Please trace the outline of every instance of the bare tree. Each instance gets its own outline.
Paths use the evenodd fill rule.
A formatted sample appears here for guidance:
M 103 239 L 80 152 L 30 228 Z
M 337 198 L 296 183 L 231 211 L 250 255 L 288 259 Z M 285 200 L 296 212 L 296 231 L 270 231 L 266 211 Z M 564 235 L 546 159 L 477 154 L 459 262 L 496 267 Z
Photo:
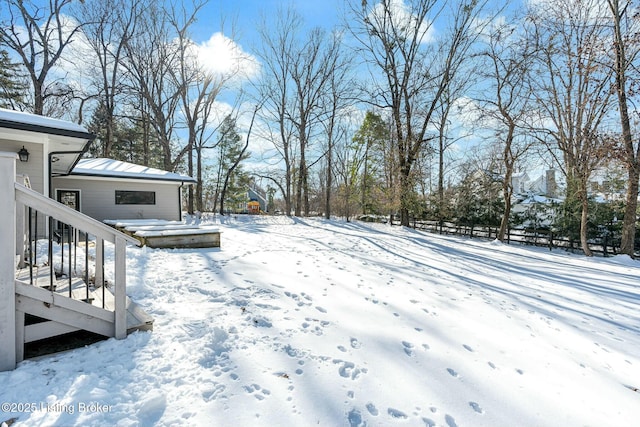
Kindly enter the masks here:
M 179 45 L 171 42 L 176 35 L 170 22 L 174 12 L 161 8 L 158 4 L 152 3 L 144 11 L 144 15 L 140 17 L 139 30 L 128 41 L 125 45 L 126 54 L 122 64 L 126 70 L 132 96 L 138 103 L 134 108 L 145 113 L 144 119 L 148 119 L 149 134 L 143 137 L 155 142 L 161 146 L 163 161 L 163 169 L 170 171 L 174 171 L 190 150 L 187 144 L 179 146 L 177 138 L 178 122 L 180 117 L 179 110 L 182 100 L 183 84 L 174 78 L 176 72 L 179 68 L 181 51 Z
M 383 0 L 370 8 L 368 1 L 351 0 L 350 7 L 355 23 L 351 28 L 360 45 L 360 51 L 365 57 L 371 73 L 369 92 L 371 96 L 371 101 L 376 107 L 390 111 L 397 154 L 399 176 L 401 225 L 408 226 L 415 184 L 412 170 L 422 149 L 434 137 L 429 132 L 430 126 L 434 124 L 435 113 L 442 100 L 443 95 L 469 56 L 470 51 L 478 36 L 479 14 L 485 7 L 486 1 L 459 2 L 451 12 L 442 13 L 448 2 L 433 0 L 414 0 L 403 2 Z M 437 44 L 434 38 L 434 20 L 451 18 L 449 31 L 438 37 Z
M 123 78 L 120 66 L 125 53 L 125 47 L 129 40 L 135 32 L 137 23 L 142 10 L 145 6 L 142 0 L 92 0 L 81 3 L 75 15 L 84 18 L 83 32 L 94 54 L 88 61 L 91 67 L 95 67 L 94 79 L 95 93 L 88 93 L 88 97 L 96 96 L 101 107 L 102 118 L 104 123 L 104 136 L 102 140 L 102 155 L 109 158 L 115 141 L 116 114 L 118 101 L 123 92 Z
M 600 127 L 611 105 L 612 70 L 604 66 L 606 33 L 602 20 L 602 11 L 597 0 L 562 0 L 532 8 L 529 18 L 534 25 L 537 47 L 536 76 L 530 80 L 544 127 L 540 129 L 540 139 L 547 143 L 552 142 L 550 153 L 555 154 L 558 149 L 561 156 L 558 163 L 567 180 L 567 200 L 575 199 L 580 205 L 580 237 L 582 249 L 587 256 L 593 255 L 588 244 L 587 226 L 588 222 L 588 181 L 595 168 L 599 166 L 608 151 L 600 134 Z
M 504 173 L 502 180 L 502 193 L 504 201 L 504 208 L 497 239 L 503 241 L 508 228 L 514 189 L 512 182 L 517 162 L 525 155 L 532 142 L 523 134 L 532 106 L 530 101 L 529 66 L 535 48 L 529 45 L 529 39 L 517 30 L 519 23 L 504 23 L 493 28 L 486 38 L 486 46 L 482 56 L 487 60 L 481 74 L 489 84 L 486 97 L 479 99 L 485 126 L 495 131 L 494 137 L 501 148 L 502 169 Z
M 331 206 L 333 183 L 333 154 L 335 142 L 343 137 L 346 132 L 344 123 L 349 121 L 348 113 L 349 109 L 349 104 L 353 95 L 353 79 L 349 77 L 351 69 L 349 60 L 345 55 L 339 45 L 336 45 L 335 61 L 332 65 L 332 69 L 328 76 L 327 88 L 323 97 L 325 113 L 321 120 L 324 132 L 324 139 L 326 140 L 325 161 L 326 169 L 324 210 L 326 219 L 331 219 Z
M 55 115 L 55 111 L 45 111 L 46 102 L 48 98 L 66 95 L 66 86 L 62 82 L 61 77 L 51 79 L 51 71 L 58 64 L 65 49 L 73 40 L 76 33 L 80 30 L 80 26 L 64 14 L 68 5 L 74 0 L 50 0 L 45 8 L 34 2 L 19 0 L 2 0 L 0 2 L 7 10 L 8 19 L 0 24 L 0 43 L 16 53 L 20 57 L 30 79 L 33 92 L 33 113 L 40 115 Z
M 622 230 L 622 238 L 620 252 L 634 257 L 640 173 L 640 143 L 634 143 L 630 122 L 628 93 L 631 89 L 628 80 L 633 73 L 638 79 L 637 72 L 634 65 L 640 54 L 640 46 L 637 10 L 631 8 L 633 3 L 629 0 L 607 0 L 610 12 L 610 18 L 613 31 L 613 49 L 614 57 L 612 63 L 615 76 L 615 82 L 622 135 L 622 156 L 628 172 L 626 202 Z
M 324 153 L 319 153 L 317 158 L 311 161 L 307 158 L 310 146 L 317 140 L 318 135 L 329 128 L 323 127 L 323 120 L 332 115 L 326 112 L 332 110 L 332 102 L 325 102 L 330 98 L 335 74 L 340 67 L 344 67 L 340 51 L 341 39 L 337 33 L 329 33 L 319 28 L 314 28 L 307 34 L 302 33 L 303 23 L 300 17 L 292 8 L 278 11 L 275 24 L 270 26 L 265 21 L 259 29 L 263 46 L 259 54 L 265 68 L 265 76 L 260 89 L 264 97 L 266 113 L 276 124 L 278 131 L 274 144 L 284 161 L 287 169 L 285 201 L 290 209 L 293 192 L 295 192 L 294 215 L 308 214 L 310 210 L 309 195 L 309 169 L 311 164 L 315 164 Z M 294 140 L 298 143 L 295 148 L 291 145 Z M 297 155 L 294 163 L 294 151 Z
M 292 211 L 292 180 L 294 172 L 295 154 L 293 140 L 293 125 L 288 119 L 288 113 L 291 107 L 291 101 L 293 88 L 290 79 L 289 72 L 293 58 L 286 53 L 293 50 L 297 34 L 302 23 L 299 15 L 290 9 L 285 12 L 281 10 L 276 14 L 276 21 L 270 24 L 265 18 L 257 28 L 261 38 L 261 48 L 257 50 L 257 56 L 261 59 L 263 66 L 263 77 L 257 87 L 260 96 L 264 101 L 261 117 L 268 129 L 268 134 L 262 136 L 272 142 L 279 157 L 284 164 L 285 171 L 283 178 L 284 183 L 278 180 L 272 179 L 283 191 L 286 215 L 290 215 Z
M 294 108 L 288 112 L 289 118 L 294 124 L 299 145 L 299 158 L 298 173 L 296 185 L 296 215 L 300 215 L 303 206 L 305 215 L 309 215 L 309 177 L 307 155 L 308 146 L 313 142 L 314 133 L 317 126 L 321 125 L 327 108 L 331 111 L 329 118 L 334 117 L 337 112 L 336 103 L 339 99 L 339 94 L 335 94 L 332 102 L 324 103 L 323 99 L 328 96 L 332 99 L 332 83 L 336 83 L 335 77 L 340 59 L 340 38 L 335 34 L 328 34 L 323 30 L 316 28 L 311 30 L 304 42 L 296 46 L 296 50 L 286 53 L 293 57 L 292 66 L 289 71 L 294 87 Z
M 355 212 L 359 203 L 359 188 L 363 177 L 362 170 L 367 157 L 366 156 L 369 145 L 365 143 L 354 143 L 347 132 L 343 132 L 342 137 L 336 141 L 333 154 L 335 158 L 333 167 L 337 180 L 337 192 L 334 203 L 338 206 L 338 213 L 348 221 Z
M 184 125 L 188 132 L 187 153 L 188 174 L 197 176 L 195 196 L 191 186 L 188 192 L 188 213 L 194 213 L 194 200 L 197 211 L 203 211 L 203 150 L 216 147 L 209 142 L 220 124 L 213 123 L 214 115 L 214 104 L 220 94 L 230 80 L 240 72 L 240 58 L 236 58 L 237 62 L 232 69 L 217 73 L 207 69 L 199 63 L 195 53 L 195 46 L 190 37 L 189 31 L 191 26 L 195 21 L 197 12 L 204 6 L 205 2 L 198 2 L 187 12 L 184 8 L 180 11 L 175 10 L 170 18 L 170 22 L 177 36 L 176 42 L 179 46 L 177 67 L 172 72 L 176 87 L 180 87 L 181 109 Z M 196 158 L 195 170 L 193 162 L 194 153 Z M 230 44 L 230 39 L 225 39 Z

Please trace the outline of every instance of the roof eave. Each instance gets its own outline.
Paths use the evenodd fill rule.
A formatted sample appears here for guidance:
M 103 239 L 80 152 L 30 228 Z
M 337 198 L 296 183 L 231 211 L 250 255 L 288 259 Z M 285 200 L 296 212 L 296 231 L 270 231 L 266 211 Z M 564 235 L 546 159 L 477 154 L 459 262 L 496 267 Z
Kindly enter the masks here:
M 185 185 L 193 185 L 197 183 L 195 179 L 186 177 L 182 178 L 170 178 L 154 177 L 139 175 L 141 176 L 134 176 L 114 175 L 94 173 L 74 172 L 73 171 L 67 176 L 72 177 L 89 177 L 93 178 L 116 179 L 122 180 L 143 181 L 170 182 L 179 183 Z
M 9 129 L 48 134 L 73 138 L 84 139 L 90 142 L 95 139 L 95 135 L 88 132 L 84 132 L 68 129 L 64 129 L 46 126 L 38 124 L 19 122 L 4 119 L 0 119 L 0 128 L 5 128 Z

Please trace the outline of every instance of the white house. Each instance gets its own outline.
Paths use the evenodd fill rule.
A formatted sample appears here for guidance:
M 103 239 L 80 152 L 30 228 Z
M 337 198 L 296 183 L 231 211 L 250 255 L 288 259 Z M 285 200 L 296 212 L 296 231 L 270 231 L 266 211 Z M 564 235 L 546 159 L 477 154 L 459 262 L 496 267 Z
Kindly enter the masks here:
M 56 200 L 101 221 L 108 219 L 151 219 L 182 220 L 181 198 L 182 190 L 185 185 L 195 184 L 196 180 L 188 176 L 111 159 L 97 158 L 95 159 L 81 159 L 68 175 L 53 178 L 53 190 Z
M 0 108 L 0 151 L 17 153 L 21 151 L 25 155 L 16 165 L 16 173 L 20 176 L 28 176 L 31 188 L 42 194 L 51 197 L 50 189 L 51 177 L 69 174 L 79 159 L 88 149 L 95 136 L 81 126 L 70 122 Z

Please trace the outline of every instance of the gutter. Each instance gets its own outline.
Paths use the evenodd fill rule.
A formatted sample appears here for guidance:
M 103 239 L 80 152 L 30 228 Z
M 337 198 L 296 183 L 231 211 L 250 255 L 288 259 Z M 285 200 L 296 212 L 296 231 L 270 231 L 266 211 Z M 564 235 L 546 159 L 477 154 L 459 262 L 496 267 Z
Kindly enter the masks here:
M 48 174 L 49 198 L 53 198 L 52 177 L 53 179 L 52 166 L 54 162 L 53 158 L 58 155 L 77 155 L 76 159 L 71 165 L 67 174 L 55 176 L 67 176 L 73 169 L 80 159 L 81 156 L 86 153 L 88 149 L 90 144 L 93 140 L 93 138 L 88 141 L 83 150 L 79 151 L 66 151 L 50 152 L 48 155 L 48 164 L 49 172 Z
M 182 211 L 181 204 L 182 202 L 181 197 L 182 193 L 182 189 L 184 186 L 184 182 L 181 182 L 180 186 L 178 188 L 178 217 L 181 222 L 182 220 Z
M 44 133 L 52 135 L 63 136 L 82 139 L 87 139 L 90 143 L 96 136 L 88 132 L 77 131 L 75 130 L 57 128 L 44 125 L 20 122 L 2 119 L 0 119 L 0 127 L 17 130 L 28 131 L 39 133 Z

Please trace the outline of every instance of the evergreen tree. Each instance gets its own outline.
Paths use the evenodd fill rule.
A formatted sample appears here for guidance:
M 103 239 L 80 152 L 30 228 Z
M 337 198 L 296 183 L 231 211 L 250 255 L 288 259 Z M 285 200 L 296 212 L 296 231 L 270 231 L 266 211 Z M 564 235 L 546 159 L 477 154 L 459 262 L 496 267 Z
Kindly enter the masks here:
M 384 146 L 385 142 L 388 138 L 388 131 L 387 126 L 381 116 L 373 112 L 368 111 L 360 128 L 353 137 L 354 151 L 361 153 L 362 157 L 360 187 L 360 200 L 363 214 L 373 213 L 378 214 L 383 211 L 383 200 L 379 199 L 380 194 L 376 190 L 384 187 L 384 180 L 381 176 L 384 163 Z
M 246 152 L 247 144 L 242 142 L 242 138 L 238 133 L 236 121 L 231 115 L 227 115 L 223 121 L 220 127 L 219 133 L 220 135 L 217 147 L 217 151 L 216 178 L 214 196 L 214 209 L 215 211 L 219 200 L 221 208 L 226 204 L 231 210 L 236 210 L 247 201 L 246 197 L 249 180 L 249 176 L 242 168 L 241 162 L 250 155 Z
M 8 54 L 6 50 L 0 50 L 0 108 L 6 108 L 20 110 L 22 105 L 24 105 L 24 96 L 27 90 L 27 87 L 23 80 L 19 70 L 19 64 L 11 62 Z
M 144 133 L 140 126 L 141 120 L 120 118 L 113 121 L 113 142 L 109 153 L 107 156 L 104 143 L 106 136 L 106 127 L 107 121 L 104 107 L 101 105 L 96 109 L 88 126 L 88 130 L 96 135 L 96 137 L 89 150 L 89 154 L 94 157 L 106 157 L 114 159 L 162 169 L 164 165 L 163 161 L 162 152 L 159 144 L 149 144 L 148 147 L 143 142 Z

